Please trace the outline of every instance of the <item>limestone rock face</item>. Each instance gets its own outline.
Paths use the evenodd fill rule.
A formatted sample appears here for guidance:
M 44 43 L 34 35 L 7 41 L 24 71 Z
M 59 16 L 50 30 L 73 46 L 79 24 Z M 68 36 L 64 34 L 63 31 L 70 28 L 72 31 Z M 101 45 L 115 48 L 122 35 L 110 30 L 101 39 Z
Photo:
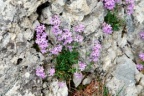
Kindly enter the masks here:
M 46 0 L 0 0 L 0 26 L 1 24 L 0 31 L 1 29 L 0 36 L 0 85 L 0 95 L 3 96 L 34 96 L 34 94 L 42 94 L 38 92 L 41 90 L 39 89 L 36 90 L 40 90 L 34 93 L 33 91 L 32 93 L 32 89 L 34 85 L 31 85 L 30 82 L 32 83 L 36 82 L 36 79 L 34 74 L 33 73 L 36 67 L 37 66 L 42 63 L 41 61 L 45 58 L 39 53 L 36 50 L 32 48 L 33 44 L 34 43 L 30 41 L 33 39 L 34 31 L 33 27 L 34 21 L 36 21 L 38 15 L 36 14 L 35 13 L 37 9 L 41 4 L 46 2 Z M 36 86 L 40 86 L 42 84 L 38 82 Z M 31 88 L 27 86 L 30 84 Z

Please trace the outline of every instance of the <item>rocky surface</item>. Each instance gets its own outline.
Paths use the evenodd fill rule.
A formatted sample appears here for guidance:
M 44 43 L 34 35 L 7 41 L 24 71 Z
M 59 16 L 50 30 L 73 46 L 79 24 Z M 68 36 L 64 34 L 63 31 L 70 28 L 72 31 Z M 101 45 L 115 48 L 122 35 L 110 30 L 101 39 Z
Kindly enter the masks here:
M 132 17 L 127 17 L 127 33 L 121 38 L 122 32 L 122 28 L 118 31 L 113 33 L 113 35 L 106 36 L 102 33 L 101 26 L 103 22 L 106 11 L 104 10 L 102 2 L 98 0 L 0 0 L 0 36 L 0 96 L 67 96 L 68 92 L 67 86 L 61 89 L 58 88 L 57 83 L 59 82 L 55 81 L 49 83 L 49 80 L 46 82 L 42 80 L 35 76 L 35 68 L 40 65 L 45 64 L 44 62 L 49 58 L 45 58 L 41 53 L 36 51 L 33 47 L 34 42 L 33 38 L 34 34 L 34 29 L 38 24 L 43 23 L 49 25 L 50 17 L 54 14 L 60 14 L 63 26 L 70 29 L 72 24 L 74 25 L 81 21 L 86 27 L 84 32 L 86 36 L 86 40 L 91 39 L 92 42 L 95 39 L 99 39 L 102 43 L 103 48 L 102 51 L 101 62 L 99 62 L 102 66 L 103 71 L 108 72 L 106 85 L 109 89 L 112 94 L 116 94 L 122 89 L 120 96 L 139 96 L 137 95 L 144 96 L 144 75 L 137 70 L 135 65 L 138 53 L 144 50 L 144 41 L 140 40 L 138 34 L 140 30 L 144 28 L 144 14 L 143 10 L 144 0 L 135 0 L 135 9 L 134 13 Z M 88 80 L 83 81 L 83 85 L 89 83 L 91 78 L 86 79 Z M 137 85 L 135 83 L 139 81 L 141 82 Z M 85 52 L 85 50 L 81 50 L 81 53 Z M 46 30 L 50 30 L 49 28 Z

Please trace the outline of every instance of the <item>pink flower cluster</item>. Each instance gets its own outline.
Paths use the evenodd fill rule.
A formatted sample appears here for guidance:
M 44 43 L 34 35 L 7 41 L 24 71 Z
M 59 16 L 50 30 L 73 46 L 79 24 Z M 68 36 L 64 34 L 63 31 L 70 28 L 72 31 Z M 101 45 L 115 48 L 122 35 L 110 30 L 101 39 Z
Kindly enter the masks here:
M 76 26 L 75 25 L 74 30 L 75 32 L 79 32 L 80 33 L 84 31 L 85 27 L 83 24 L 80 24 Z
M 42 67 L 38 67 L 36 70 L 36 75 L 41 78 L 42 78 L 42 79 L 46 77 L 44 70 L 44 68 Z
M 61 22 L 59 17 L 57 16 L 59 15 L 53 15 L 50 21 L 51 24 L 55 26 L 60 26 L 60 22 Z
M 142 32 L 139 33 L 140 38 L 144 40 L 144 31 Z
M 59 89 L 60 88 L 62 88 L 66 86 L 66 83 L 62 81 L 60 82 L 58 82 Z
M 140 71 L 144 68 L 142 64 L 137 64 L 136 66 L 139 71 Z
M 63 33 L 62 34 L 61 39 L 63 43 L 63 45 L 71 44 L 73 40 L 72 35 L 72 33 L 67 29 L 63 29 Z
M 72 32 L 71 33 L 69 29 L 61 29 L 60 26 L 60 22 L 61 22 L 59 17 L 57 16 L 59 15 L 55 15 L 51 18 L 51 22 L 50 20 L 51 25 L 53 25 L 51 29 L 51 30 L 55 36 L 57 40 L 57 43 L 60 45 L 55 47 L 56 48 L 51 49 L 50 53 L 51 52 L 53 54 L 58 55 L 59 53 L 60 51 L 61 53 L 62 47 L 63 46 L 64 46 L 70 50 L 70 51 L 72 50 L 72 46 L 70 45 L 73 41 L 78 42 L 82 42 L 83 40 L 83 36 L 81 35 L 84 30 L 85 26 L 84 28 L 84 25 L 80 24 L 74 27 L 74 31 L 76 32 L 76 36 L 73 37 Z
M 131 15 L 133 13 L 134 9 L 134 0 L 125 0 L 127 6 L 126 11 L 128 15 Z
M 80 71 L 83 71 L 85 69 L 86 65 L 86 64 L 80 61 L 79 60 L 79 65 L 78 63 Z
M 113 32 L 112 29 L 111 25 L 104 22 L 102 28 L 103 26 L 102 31 L 107 34 L 111 34 Z
M 53 68 L 52 67 L 49 71 L 49 76 L 53 76 L 55 73 L 55 69 Z
M 144 60 L 144 53 L 140 53 L 139 56 L 139 57 L 143 62 Z
M 92 51 L 92 53 L 90 55 L 90 60 L 93 62 L 97 62 L 99 58 L 100 54 L 101 46 L 99 43 L 97 43 L 93 46 Z
M 62 49 L 62 45 L 66 47 L 70 45 L 68 44 L 71 44 L 73 42 L 72 33 L 67 29 L 63 29 L 63 30 L 58 26 L 60 26 L 60 22 L 61 22 L 59 17 L 57 16 L 59 15 L 54 15 L 51 19 L 50 23 L 53 25 L 52 28 L 52 30 L 51 30 L 57 39 L 57 41 L 59 45 L 58 44 L 55 48 L 51 49 L 51 53 L 56 55 L 60 54 L 58 53 L 61 52 Z
M 50 52 L 55 55 L 58 55 L 62 50 L 62 46 L 61 45 L 57 45 L 57 46 L 51 49 Z
M 104 6 L 105 8 L 110 10 L 114 9 L 116 1 L 115 3 L 115 0 L 103 0 Z
M 48 40 L 46 39 L 47 35 L 45 31 L 45 26 L 44 25 L 41 25 L 37 26 L 35 30 L 36 30 L 36 42 L 35 40 L 36 44 L 38 44 L 40 49 L 42 53 L 46 53 L 47 52 L 46 48 L 48 47 Z
M 109 10 L 113 10 L 116 5 L 116 3 L 118 3 L 122 0 L 102 0 L 104 4 L 104 7 Z M 134 0 L 125 0 L 125 2 L 127 6 L 126 10 L 127 12 L 127 14 L 131 15 L 133 13 L 134 7 Z
M 84 38 L 83 39 L 82 32 L 84 31 L 85 27 L 83 24 L 80 24 L 74 27 L 74 31 L 76 32 L 76 36 L 74 37 L 74 41 L 77 42 L 82 42 Z

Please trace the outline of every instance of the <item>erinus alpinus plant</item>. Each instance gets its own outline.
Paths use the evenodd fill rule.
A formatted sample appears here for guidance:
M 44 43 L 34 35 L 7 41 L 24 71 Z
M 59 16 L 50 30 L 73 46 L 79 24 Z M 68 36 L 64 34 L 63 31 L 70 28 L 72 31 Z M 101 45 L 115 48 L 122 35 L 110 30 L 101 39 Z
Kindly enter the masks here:
M 36 70 L 36 75 L 41 78 L 44 79 L 47 77 L 52 76 L 60 81 L 67 81 L 72 80 L 73 77 L 79 79 L 81 79 L 83 76 L 85 70 L 89 64 L 91 64 L 96 63 L 99 59 L 101 47 L 101 45 L 97 40 L 91 49 L 91 51 L 88 57 L 89 61 L 90 61 L 88 65 L 84 60 L 79 59 L 81 58 L 80 57 L 78 49 L 79 47 L 83 42 L 84 36 L 83 38 L 85 27 L 84 25 L 80 23 L 70 29 L 63 28 L 61 25 L 61 21 L 59 16 L 57 15 L 53 15 L 50 22 L 51 24 L 51 29 L 50 31 L 52 32 L 56 39 L 56 43 L 54 44 L 52 41 L 50 44 L 49 40 L 49 36 L 46 32 L 46 28 L 44 24 L 38 25 L 36 28 L 36 39 L 35 41 L 42 54 L 50 54 L 48 55 L 52 56 L 52 64 L 50 69 L 49 70 L 48 74 L 46 74 L 45 69 L 43 66 L 39 66 Z

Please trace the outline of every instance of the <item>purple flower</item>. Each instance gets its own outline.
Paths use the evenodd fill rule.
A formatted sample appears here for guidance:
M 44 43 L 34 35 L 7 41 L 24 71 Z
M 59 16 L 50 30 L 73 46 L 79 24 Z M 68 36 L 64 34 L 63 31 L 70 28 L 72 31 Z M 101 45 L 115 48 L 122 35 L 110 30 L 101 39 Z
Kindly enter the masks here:
M 115 3 L 118 3 L 122 0 L 115 0 Z
M 55 70 L 56 69 L 52 68 L 49 70 L 49 75 L 52 76 L 55 74 Z
M 48 47 L 48 40 L 46 39 L 47 35 L 45 31 L 45 26 L 44 25 L 41 25 L 37 26 L 35 30 L 36 30 L 36 41 L 35 39 L 36 45 L 37 43 L 42 53 L 46 53 L 47 52 L 46 48 Z
M 79 69 L 82 71 L 85 69 L 86 65 L 86 64 L 80 61 L 79 60 L 79 64 L 77 65 L 79 65 Z
M 66 46 L 69 50 L 71 52 L 73 47 L 71 46 Z
M 58 41 L 63 41 L 63 39 L 61 35 L 56 37 Z
M 83 36 L 79 35 L 76 35 L 74 41 L 78 42 L 82 42 L 83 40 Z
M 65 82 L 64 82 L 58 82 L 59 87 L 62 88 L 67 85 L 66 84 Z
M 62 34 L 62 30 L 60 30 L 58 26 L 53 26 L 52 29 L 52 31 L 54 34 L 56 36 L 60 34 Z
M 92 51 L 90 55 L 90 60 L 94 62 L 97 62 L 100 55 L 101 45 L 98 43 L 97 43 L 93 46 Z
M 93 48 L 92 50 L 94 51 L 98 49 L 99 51 L 101 48 L 101 44 L 97 43 Z
M 144 40 L 144 32 L 140 32 L 139 34 L 140 38 Z
M 62 46 L 60 45 L 58 45 L 52 49 L 51 50 L 50 52 L 55 55 L 58 55 L 62 50 Z
M 140 71 L 144 68 L 142 64 L 137 64 L 136 66 L 139 71 Z
M 103 0 L 104 4 L 104 6 L 105 8 L 110 10 L 114 9 L 115 5 L 115 1 L 113 0 Z
M 80 32 L 80 33 L 84 31 L 85 27 L 83 24 L 80 24 L 74 27 L 74 29 L 75 32 Z
M 46 77 L 43 67 L 38 67 L 36 70 L 36 75 L 41 78 L 45 78 Z
M 73 39 L 72 37 L 72 33 L 67 29 L 64 29 L 62 34 L 60 38 L 57 40 L 61 40 L 65 43 L 62 44 L 64 45 L 72 43 Z
M 140 53 L 139 56 L 139 57 L 143 62 L 144 60 L 144 53 Z
M 54 17 L 53 15 L 50 21 L 51 24 L 55 26 L 59 26 L 60 24 L 60 17 L 59 19 L 58 15 L 54 15 Z
M 82 78 L 83 77 L 82 73 L 76 73 L 78 72 L 74 73 L 74 77 L 77 78 Z
M 131 15 L 133 13 L 134 9 L 134 0 L 125 0 L 127 6 L 126 11 L 128 15 Z
M 72 36 L 71 32 L 67 29 L 64 29 L 63 31 L 62 38 L 65 39 Z
M 103 32 L 107 34 L 111 34 L 112 32 L 112 28 L 110 24 L 104 23 L 103 24 L 103 29 L 102 27 Z
M 130 15 L 133 13 L 134 9 L 134 5 L 132 4 L 128 4 L 126 10 L 127 14 Z
M 45 29 L 45 27 L 42 23 L 41 25 L 37 26 L 35 30 L 36 30 L 36 32 L 42 33 Z
M 73 41 L 73 38 L 71 37 L 67 37 L 64 41 L 64 45 L 69 44 Z

